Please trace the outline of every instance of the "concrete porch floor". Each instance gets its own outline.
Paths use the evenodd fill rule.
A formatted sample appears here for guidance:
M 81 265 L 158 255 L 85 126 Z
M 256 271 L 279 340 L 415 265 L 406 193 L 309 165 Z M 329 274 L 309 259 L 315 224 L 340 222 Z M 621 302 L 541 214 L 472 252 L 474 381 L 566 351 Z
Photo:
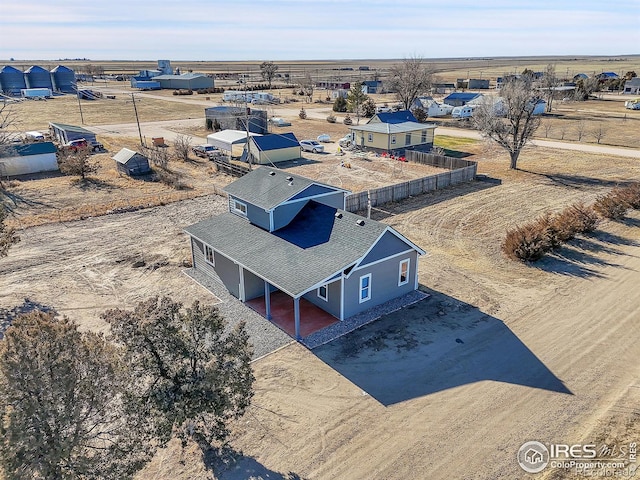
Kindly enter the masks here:
M 304 338 L 322 329 L 338 322 L 338 319 L 313 304 L 302 297 L 300 300 L 300 335 Z M 271 292 L 271 321 L 295 339 L 295 329 L 294 308 L 293 299 L 282 291 Z M 261 315 L 266 317 L 266 309 L 264 296 L 256 298 L 244 303 Z

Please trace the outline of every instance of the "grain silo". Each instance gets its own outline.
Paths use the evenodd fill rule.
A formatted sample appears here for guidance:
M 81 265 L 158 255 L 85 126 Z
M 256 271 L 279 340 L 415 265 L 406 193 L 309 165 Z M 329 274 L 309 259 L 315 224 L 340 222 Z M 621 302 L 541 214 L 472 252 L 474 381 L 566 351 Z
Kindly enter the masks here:
M 3 94 L 19 96 L 21 94 L 21 90 L 26 88 L 25 77 L 23 72 L 12 66 L 6 65 L 0 71 L 0 83 L 2 87 Z
M 26 70 L 24 74 L 26 81 L 27 88 L 46 88 L 53 89 L 51 75 L 49 71 L 39 66 L 33 66 Z
M 53 83 L 53 87 L 54 91 L 64 93 L 74 93 L 76 90 L 75 75 L 74 71 L 65 66 L 59 65 L 51 70 L 51 76 Z

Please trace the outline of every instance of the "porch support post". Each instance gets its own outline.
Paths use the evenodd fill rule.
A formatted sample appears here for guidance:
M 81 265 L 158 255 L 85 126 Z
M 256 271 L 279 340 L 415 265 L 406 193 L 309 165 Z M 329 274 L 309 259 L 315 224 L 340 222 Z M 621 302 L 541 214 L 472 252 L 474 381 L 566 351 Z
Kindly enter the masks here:
M 270 287 L 269 283 L 265 280 L 264 282 L 265 298 L 265 303 L 266 317 L 269 321 L 270 320 L 272 319 L 271 312 L 270 291 Z
M 299 303 L 300 299 L 298 298 L 294 298 L 294 308 L 295 330 L 295 334 L 296 340 L 300 341 L 301 340 L 300 329 L 300 308 Z

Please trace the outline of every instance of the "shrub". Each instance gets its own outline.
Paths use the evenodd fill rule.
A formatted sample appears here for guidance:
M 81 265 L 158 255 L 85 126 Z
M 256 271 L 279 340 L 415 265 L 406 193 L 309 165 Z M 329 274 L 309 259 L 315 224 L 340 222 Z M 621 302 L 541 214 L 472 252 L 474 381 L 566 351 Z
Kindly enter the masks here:
M 352 120 L 350 116 L 347 114 L 343 121 L 344 124 L 346 125 L 350 125 L 352 124 Z
M 586 233 L 594 231 L 598 223 L 599 218 L 592 206 L 586 206 L 581 201 L 565 209 L 565 211 L 570 211 L 574 218 L 574 221 L 577 228 L 577 233 Z
M 336 116 L 332 114 L 331 114 L 326 118 L 327 122 L 332 123 L 336 123 Z
M 179 173 L 164 169 L 159 168 L 155 170 L 155 175 L 156 179 L 162 183 L 171 187 L 177 190 L 183 190 L 189 187 L 182 181 Z
M 342 97 L 338 97 L 334 102 L 334 103 L 332 108 L 334 112 L 346 112 L 347 110 L 347 103 L 346 99 Z
M 414 116 L 417 120 L 418 122 L 423 123 L 427 121 L 428 115 L 426 111 L 424 109 L 417 107 L 412 110 L 412 112 Z
M 625 201 L 613 192 L 608 194 L 599 196 L 593 204 L 593 208 L 601 217 L 611 219 L 618 219 L 623 218 L 629 207 L 629 206 Z
M 623 202 L 630 208 L 636 209 L 640 209 L 640 183 L 634 183 L 628 186 L 619 188 L 615 188 L 612 193 L 615 196 Z
M 300 119 L 305 119 L 307 118 L 307 114 L 303 107 L 302 107 L 298 115 Z
M 503 252 L 510 258 L 514 260 L 527 261 L 531 262 L 539 260 L 542 256 L 552 248 L 547 229 L 540 226 L 538 221 L 533 223 L 524 225 L 508 231 L 502 246 Z
M 560 224 L 556 221 L 557 216 L 547 212 L 532 223 L 532 228 L 538 230 L 547 236 L 550 249 L 556 249 L 560 247 L 562 243 L 572 237 L 572 236 L 567 237 L 568 231 Z

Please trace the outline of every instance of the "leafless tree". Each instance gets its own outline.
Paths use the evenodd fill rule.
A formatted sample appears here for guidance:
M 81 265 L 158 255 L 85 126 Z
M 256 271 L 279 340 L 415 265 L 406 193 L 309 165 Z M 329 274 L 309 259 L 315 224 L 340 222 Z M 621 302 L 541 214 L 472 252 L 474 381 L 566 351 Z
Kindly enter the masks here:
M 10 247 L 21 240 L 15 233 L 14 229 L 6 226 L 5 222 L 7 215 L 5 208 L 1 203 L 0 206 L 0 258 L 6 256 Z
M 84 179 L 91 174 L 96 172 L 98 168 L 97 164 L 91 160 L 91 153 L 87 147 L 83 148 L 73 149 L 67 147 L 62 149 L 57 152 L 57 158 L 60 170 L 64 174 L 77 176 Z
M 310 73 L 306 73 L 303 79 L 300 83 L 300 87 L 303 94 L 308 102 L 311 102 L 314 90 L 314 83 Z
M 146 148 L 145 153 L 151 162 L 156 166 L 166 169 L 168 164 L 169 159 L 168 148 L 158 147 L 156 146 L 152 148 Z
M 543 76 L 540 81 L 540 87 L 544 93 L 546 104 L 546 112 L 551 112 L 555 92 L 554 87 L 556 87 L 558 83 L 556 72 L 556 67 L 552 64 L 548 64 L 545 69 Z
M 388 85 L 391 90 L 395 92 L 397 98 L 403 105 L 406 110 L 409 110 L 416 98 L 431 88 L 434 69 L 432 65 L 428 64 L 421 58 L 417 57 L 404 59 L 402 63 L 393 65 L 390 70 L 389 75 Z
M 277 65 L 271 61 L 264 61 L 260 66 L 261 75 L 264 80 L 268 82 L 268 88 L 271 89 L 272 81 L 275 76 L 278 69 Z
M 16 141 L 20 139 L 20 135 L 18 125 L 18 119 L 16 114 L 12 107 L 12 104 L 7 101 L 3 101 L 0 105 L 0 157 L 5 156 L 10 156 L 13 152 L 12 144 Z
M 599 122 L 598 126 L 593 129 L 592 128 L 591 134 L 597 142 L 599 144 L 600 144 L 602 139 L 604 138 L 606 134 L 606 130 L 604 126 L 600 123 Z
M 552 128 L 552 124 L 548 121 L 544 121 L 546 122 L 542 122 L 542 126 L 545 136 L 545 138 L 548 138 Z
M 522 150 L 531 139 L 541 122 L 539 116 L 533 114 L 534 108 L 534 100 L 537 92 L 533 84 L 532 77 L 527 74 L 520 77 L 508 80 L 503 86 L 500 93 L 502 100 L 500 109 L 496 108 L 495 102 L 489 101 L 482 103 L 475 109 L 472 119 L 476 127 L 484 136 L 497 144 L 508 152 L 510 156 L 510 169 L 517 169 L 517 161 Z
M 177 135 L 174 141 L 174 153 L 176 158 L 185 162 L 189 160 L 189 154 L 191 150 L 191 138 L 185 135 Z
M 575 129 L 576 129 L 577 140 L 582 142 L 582 140 L 585 135 L 587 126 L 585 121 L 584 120 L 580 120 L 576 125 Z

